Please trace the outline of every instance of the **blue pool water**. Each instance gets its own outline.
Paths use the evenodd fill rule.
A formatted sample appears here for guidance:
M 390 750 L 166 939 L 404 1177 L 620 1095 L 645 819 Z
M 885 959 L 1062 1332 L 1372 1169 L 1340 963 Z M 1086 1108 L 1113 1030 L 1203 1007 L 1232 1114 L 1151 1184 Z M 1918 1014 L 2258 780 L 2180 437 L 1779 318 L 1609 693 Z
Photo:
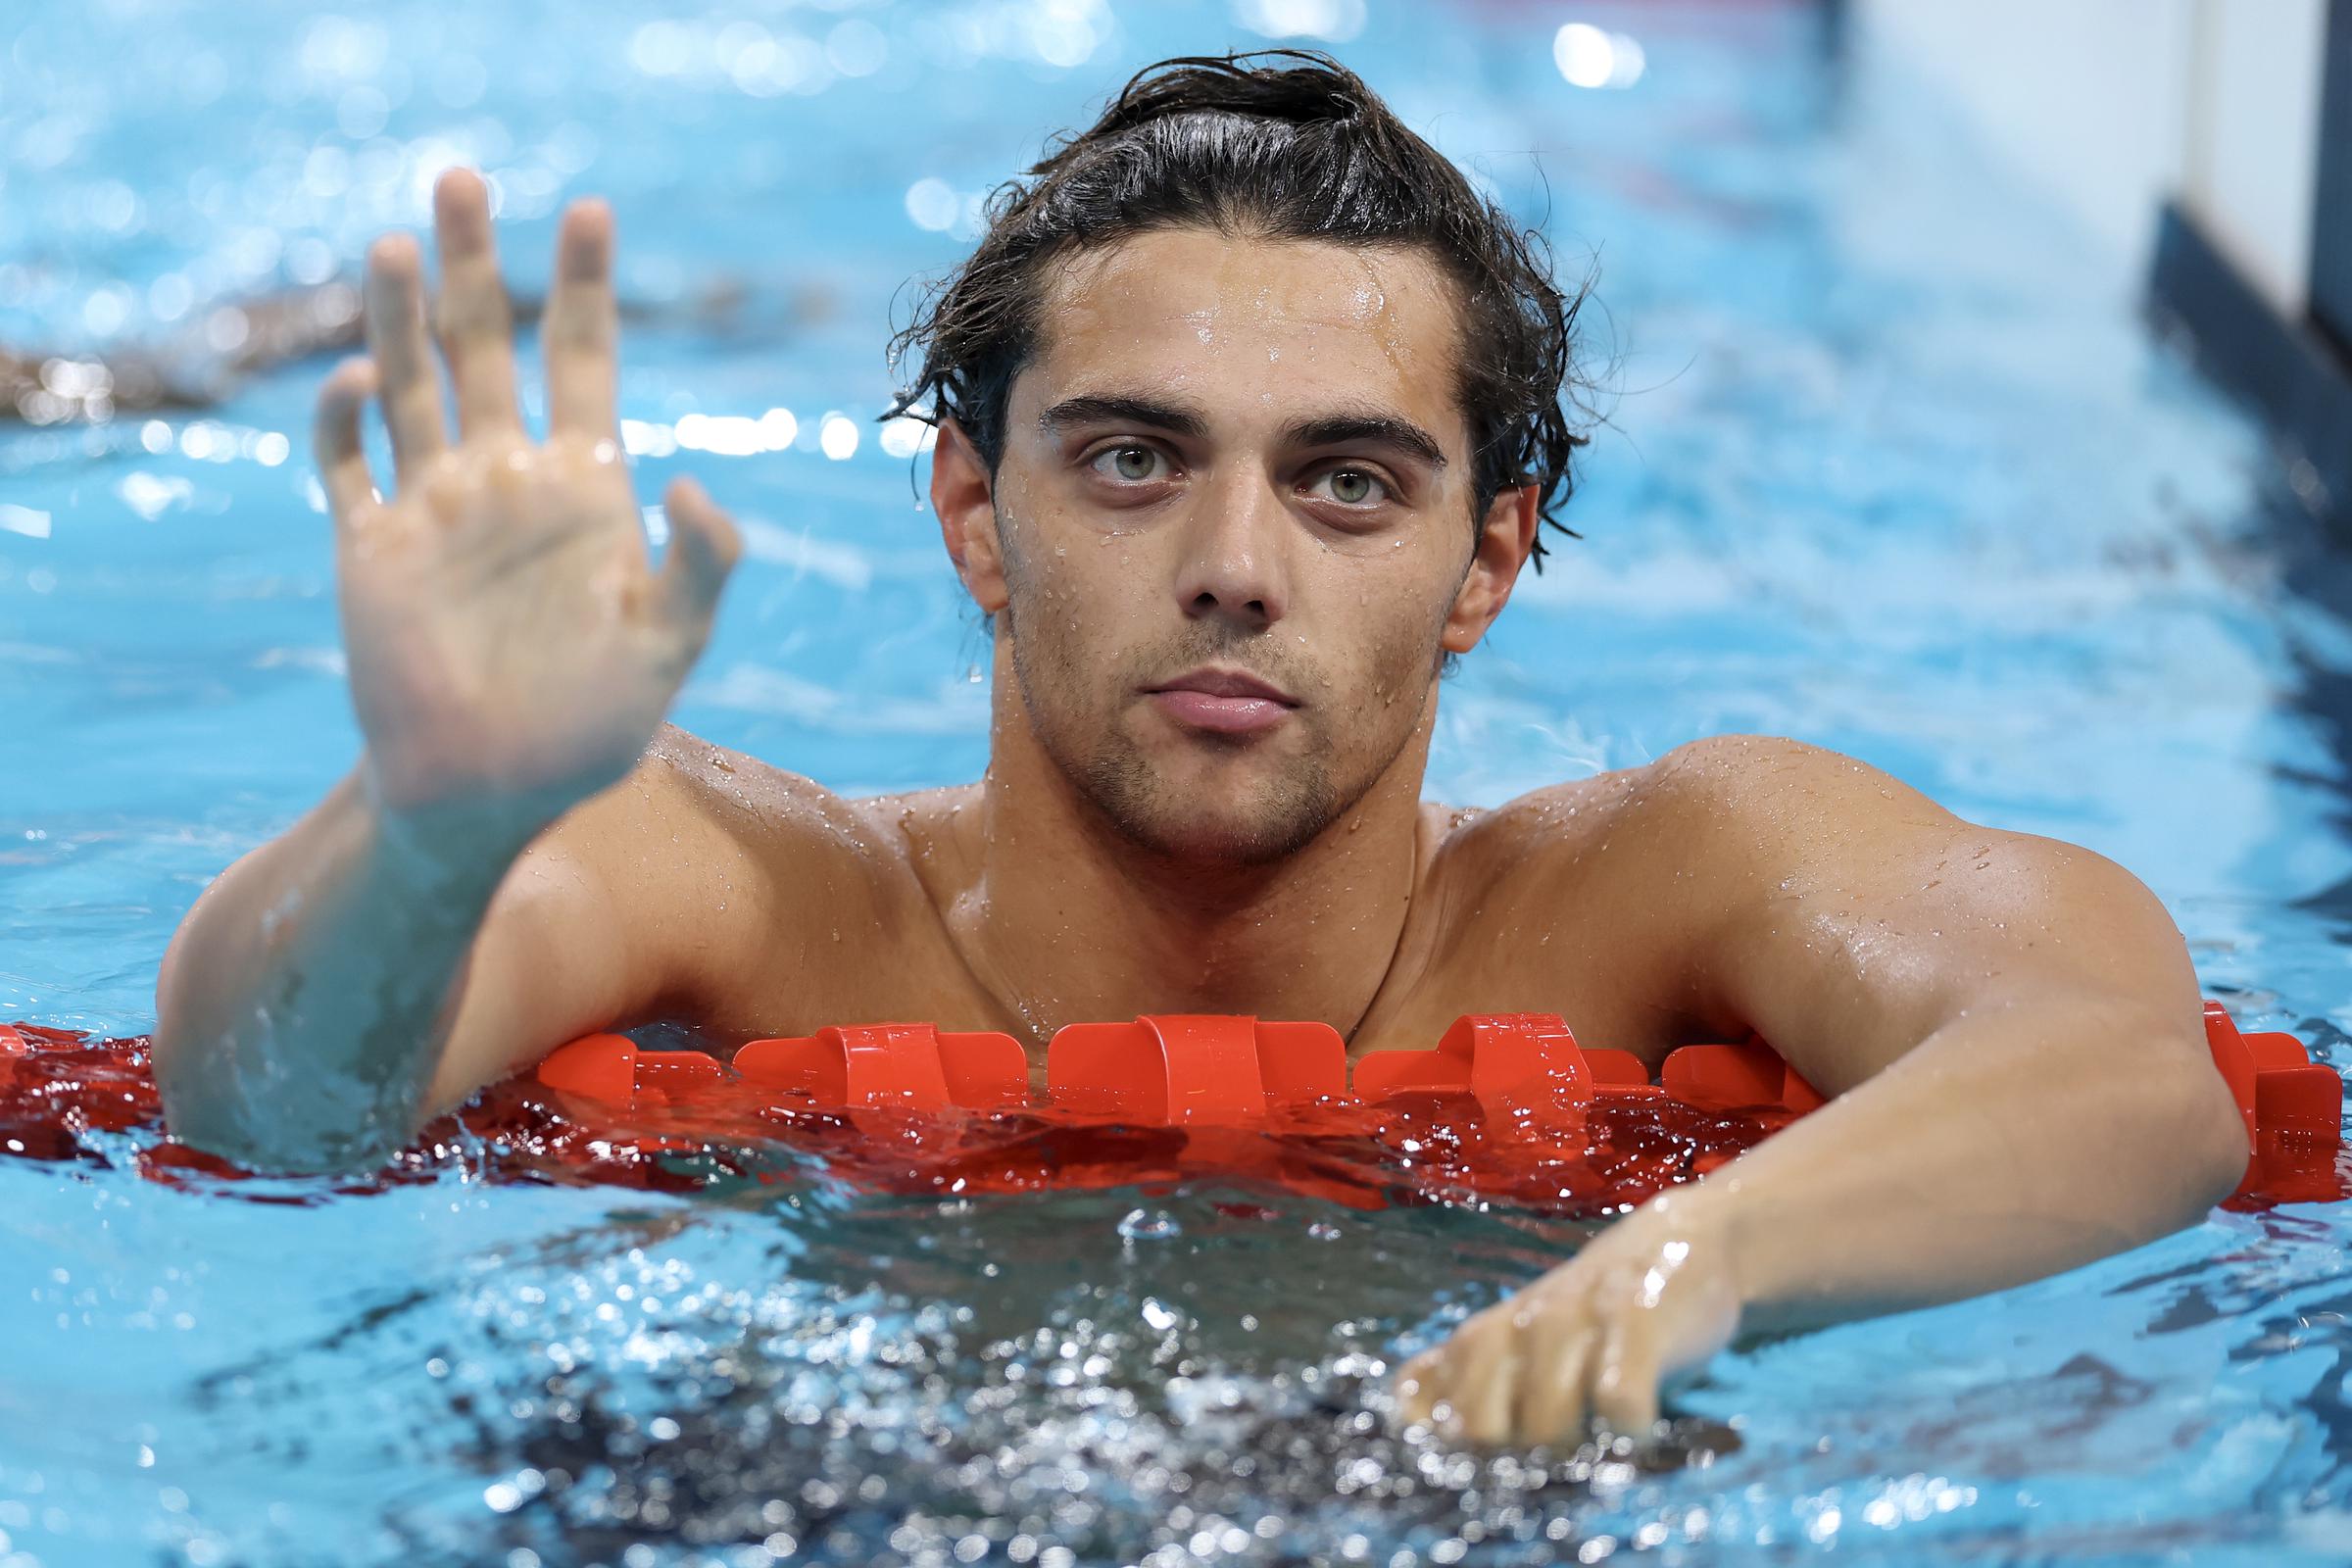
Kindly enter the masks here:
M 979 639 L 911 488 L 906 431 L 877 431 L 903 285 L 960 255 L 973 199 L 1144 63 L 1318 24 L 1412 122 L 1555 236 L 1566 272 L 1599 265 L 1593 352 L 1612 391 L 1562 548 L 1446 694 L 1429 793 L 1481 805 L 1729 729 L 1785 733 L 1853 753 L 1981 821 L 2087 843 L 2150 883 L 2245 1026 L 2293 1028 L 2339 1069 L 2347 1061 L 2346 630 L 2338 586 L 2263 440 L 2137 318 L 2133 274 L 1982 158 L 1899 72 L 1828 57 L 1812 7 L 1049 0 L 457 8 L 395 0 L 347 13 L 112 0 L 12 12 L 0 30 L 0 343 L 165 350 L 189 374 L 235 353 L 227 302 L 347 271 L 374 231 L 420 220 L 432 172 L 464 157 L 498 176 L 516 287 L 539 287 L 558 202 L 593 190 L 615 201 L 630 300 L 623 400 L 645 496 L 690 469 L 745 520 L 751 551 L 677 720 L 854 794 L 965 780 L 985 761 Z M 1388 1365 L 1573 1249 L 1581 1231 L 1503 1212 L 1352 1210 L 1206 1189 L 938 1203 L 802 1183 L 687 1198 L 479 1185 L 454 1155 L 434 1183 L 277 1205 L 142 1182 L 114 1146 L 95 1165 L 0 1160 L 0 1568 L 157 1565 L 1347 1562 L 2338 1563 L 2352 1556 L 2352 1294 L 2340 1204 L 2230 1214 L 2106 1263 L 1983 1300 L 1738 1349 L 1679 1396 L 1665 1455 L 1537 1475 L 1396 1444 L 1364 1419 Z M 206 880 L 307 809 L 353 761 L 323 516 L 304 461 L 316 360 L 254 377 L 216 408 L 0 432 L 0 1016 L 117 1034 L 146 1029 L 163 946 Z M 1550 46 L 1571 16 L 1639 42 L 1642 73 L 1620 88 L 1571 86 Z

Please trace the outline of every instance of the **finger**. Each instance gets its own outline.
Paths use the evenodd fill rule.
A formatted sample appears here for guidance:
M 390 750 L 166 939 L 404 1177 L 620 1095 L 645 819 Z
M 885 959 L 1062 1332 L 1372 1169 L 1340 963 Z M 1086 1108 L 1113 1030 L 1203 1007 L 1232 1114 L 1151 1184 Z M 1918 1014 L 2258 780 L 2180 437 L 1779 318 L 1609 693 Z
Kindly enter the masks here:
M 337 366 L 320 386 L 315 413 L 314 449 L 319 478 L 333 515 L 339 523 L 348 520 L 358 509 L 375 499 L 376 491 L 363 447 L 362 415 L 367 403 L 376 393 L 376 370 L 371 361 L 356 356 Z
M 368 355 L 376 367 L 380 400 L 393 447 L 397 480 L 405 486 L 422 464 L 446 448 L 442 402 L 423 316 L 420 255 L 413 238 L 402 233 L 379 238 L 368 252 L 364 300 L 364 322 Z
M 1422 1352 L 1407 1362 L 1397 1375 L 1395 1385 L 1396 1412 L 1397 1423 L 1405 1426 L 1426 1423 L 1433 1419 L 1433 1409 L 1438 1399 L 1437 1387 L 1442 1358 L 1440 1350 L 1434 1348 Z
M 1514 1388 L 1520 1371 L 1520 1332 L 1510 1317 L 1486 1320 L 1462 1364 L 1461 1375 L 1454 1381 L 1452 1396 L 1459 1434 L 1468 1441 L 1480 1445 L 1497 1445 L 1510 1442 Z
M 601 200 L 585 200 L 570 205 L 560 224 L 555 282 L 542 326 L 552 431 L 616 439 L 616 358 L 617 317 L 612 278 L 613 224 L 611 209 Z
M 521 428 L 515 390 L 511 309 L 497 262 L 487 186 L 475 171 L 451 168 L 436 182 L 434 207 L 442 284 L 434 316 L 437 335 L 450 367 L 462 437 Z
M 1560 1314 L 1556 1324 L 1538 1345 L 1523 1381 L 1519 1420 L 1520 1435 L 1529 1443 L 1567 1447 L 1582 1443 L 1589 1409 L 1588 1387 L 1598 1333 L 1581 1312 Z
M 672 481 L 664 493 L 664 510 L 671 533 L 661 576 L 664 593 L 676 623 L 700 633 L 708 627 L 721 590 L 742 552 L 739 530 L 696 481 L 682 476 Z
M 1592 1380 L 1592 1409 L 1613 1432 L 1644 1438 L 1657 1421 L 1659 1365 L 1645 1316 L 1627 1312 L 1613 1319 L 1603 1337 L 1598 1365 Z

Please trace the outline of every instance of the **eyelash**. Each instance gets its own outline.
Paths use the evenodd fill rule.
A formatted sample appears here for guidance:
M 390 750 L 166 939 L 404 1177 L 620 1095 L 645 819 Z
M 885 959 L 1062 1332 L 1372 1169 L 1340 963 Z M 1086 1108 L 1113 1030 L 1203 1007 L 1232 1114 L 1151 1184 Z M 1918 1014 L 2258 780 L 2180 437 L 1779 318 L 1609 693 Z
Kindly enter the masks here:
M 1151 446 L 1131 442 L 1104 448 L 1088 460 L 1085 466 L 1122 487 L 1150 482 L 1142 480 L 1120 480 L 1104 472 L 1100 466 L 1102 459 L 1128 452 L 1147 452 L 1166 463 L 1165 454 Z M 1322 477 L 1327 478 L 1340 473 L 1357 473 L 1379 487 L 1382 503 L 1396 500 L 1396 491 L 1387 480 L 1361 465 L 1339 463 L 1324 470 Z M 1350 510 L 1363 510 L 1381 503 L 1371 502 L 1348 503 L 1332 496 L 1333 503 Z

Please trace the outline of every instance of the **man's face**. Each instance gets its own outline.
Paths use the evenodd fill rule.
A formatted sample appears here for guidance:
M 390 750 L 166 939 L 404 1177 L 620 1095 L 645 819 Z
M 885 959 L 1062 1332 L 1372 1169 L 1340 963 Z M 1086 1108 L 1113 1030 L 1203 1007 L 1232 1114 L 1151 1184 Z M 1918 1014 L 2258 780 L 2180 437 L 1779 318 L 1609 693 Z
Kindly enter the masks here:
M 1032 729 L 1053 762 L 1132 842 L 1183 859 L 1257 864 L 1300 850 L 1363 796 L 1418 736 L 1474 544 L 1468 429 L 1453 397 L 1457 346 L 1452 284 L 1418 252 L 1245 239 L 1181 228 L 1148 234 L 1074 259 L 1048 283 L 1041 350 L 1013 382 L 993 508 L 1004 601 L 1001 618 Z

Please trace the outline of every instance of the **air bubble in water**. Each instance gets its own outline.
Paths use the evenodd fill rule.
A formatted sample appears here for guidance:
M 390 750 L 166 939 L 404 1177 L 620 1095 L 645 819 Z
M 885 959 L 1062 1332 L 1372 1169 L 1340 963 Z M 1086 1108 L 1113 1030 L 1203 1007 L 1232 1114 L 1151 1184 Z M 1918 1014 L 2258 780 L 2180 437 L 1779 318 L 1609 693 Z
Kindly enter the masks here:
M 1138 1208 L 1129 1211 L 1117 1224 L 1118 1235 L 1129 1241 L 1171 1239 L 1183 1235 L 1182 1226 L 1165 1211 Z

